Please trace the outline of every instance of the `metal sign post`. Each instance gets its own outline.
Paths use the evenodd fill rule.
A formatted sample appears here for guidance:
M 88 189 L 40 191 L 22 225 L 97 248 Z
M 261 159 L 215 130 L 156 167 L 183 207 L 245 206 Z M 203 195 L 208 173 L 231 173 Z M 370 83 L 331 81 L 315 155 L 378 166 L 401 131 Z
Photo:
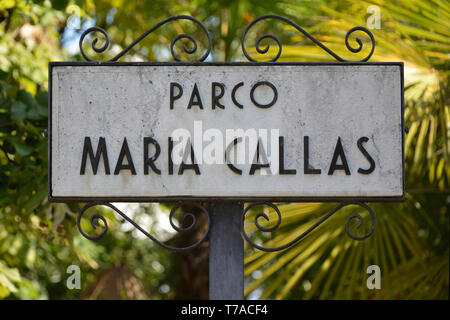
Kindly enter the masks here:
M 333 52 L 291 20 L 275 15 L 266 15 L 258 18 L 248 25 L 242 36 L 242 51 L 250 62 L 232 63 L 204 63 L 211 50 L 211 38 L 205 26 L 195 18 L 188 16 L 176 16 L 167 18 L 148 30 L 116 56 L 105 62 L 94 61 L 84 52 L 83 43 L 91 33 L 102 33 L 106 42 L 99 48 L 97 38 L 92 39 L 92 49 L 99 54 L 109 47 L 108 34 L 98 26 L 85 30 L 80 39 L 80 51 L 87 62 L 51 62 L 49 68 L 49 201 L 78 201 L 87 203 L 78 216 L 78 228 L 87 239 L 97 239 L 104 235 L 108 228 L 106 219 L 99 214 L 92 215 L 89 221 L 94 229 L 96 220 L 103 220 L 104 228 L 100 234 L 91 235 L 83 229 L 82 218 L 87 209 L 97 205 L 107 205 L 153 241 L 170 250 L 187 250 L 199 245 L 209 234 L 210 244 L 210 299 L 243 299 L 243 246 L 245 240 L 259 250 L 270 251 L 283 250 L 296 243 L 343 207 L 356 204 L 369 212 L 372 220 L 371 230 L 366 235 L 353 235 L 348 229 L 349 221 L 355 218 L 362 222 L 362 218 L 358 213 L 347 218 L 346 231 L 354 239 L 361 240 L 371 236 L 375 226 L 375 213 L 363 202 L 370 201 L 400 201 L 404 200 L 403 97 L 403 63 L 367 63 L 375 48 L 375 41 L 370 31 L 362 27 L 355 27 L 348 32 L 345 41 L 347 48 L 354 53 L 361 51 L 364 44 L 356 37 L 359 48 L 349 45 L 349 36 L 355 32 L 364 32 L 371 40 L 371 52 L 359 62 L 348 62 Z M 144 63 L 118 62 L 131 48 L 156 29 L 172 20 L 188 20 L 199 26 L 208 39 L 208 48 L 197 62 Z M 268 63 L 255 62 L 245 48 L 244 40 L 253 24 L 265 19 L 278 19 L 294 27 L 338 61 L 333 63 L 274 63 L 281 55 L 281 41 L 273 35 L 265 34 L 256 40 L 256 53 L 265 54 L 270 47 L 260 48 L 260 42 L 267 38 L 278 43 L 278 54 Z M 270 228 L 260 224 L 260 220 L 269 218 L 264 211 L 255 215 L 254 221 L 257 231 L 274 232 L 281 223 L 282 214 L 274 202 L 340 202 L 337 206 L 297 238 L 277 248 L 267 248 L 254 242 L 244 228 L 245 216 L 259 205 L 269 206 L 276 214 L 277 220 Z M 168 218 L 172 226 L 178 233 L 190 230 L 196 225 L 198 214 L 204 215 L 207 225 L 204 232 L 194 243 L 178 248 L 163 244 L 110 202 L 175 202 Z M 170 47 L 174 60 L 180 61 L 173 47 L 179 39 L 192 41 L 193 49 L 183 48 L 188 55 L 196 51 L 197 43 L 191 35 L 181 33 L 172 42 Z M 196 214 L 187 211 L 182 218 L 188 225 L 178 225 L 173 217 L 185 203 L 196 209 Z M 208 210 L 202 205 L 208 201 Z
M 244 298 L 244 241 L 240 233 L 241 215 L 243 208 L 243 202 L 222 201 L 212 203 L 210 241 L 209 270 L 209 289 L 210 299 L 223 300 L 240 300 Z

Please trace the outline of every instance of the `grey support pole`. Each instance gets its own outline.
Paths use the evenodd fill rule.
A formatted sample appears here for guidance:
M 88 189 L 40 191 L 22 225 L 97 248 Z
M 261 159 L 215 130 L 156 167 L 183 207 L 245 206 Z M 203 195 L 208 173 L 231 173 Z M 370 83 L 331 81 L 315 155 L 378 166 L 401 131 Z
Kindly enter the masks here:
M 244 291 L 244 243 L 240 233 L 240 221 L 244 203 L 240 202 L 223 201 L 214 203 L 211 212 L 210 244 L 209 265 L 209 299 L 223 300 L 227 299 L 242 300 Z

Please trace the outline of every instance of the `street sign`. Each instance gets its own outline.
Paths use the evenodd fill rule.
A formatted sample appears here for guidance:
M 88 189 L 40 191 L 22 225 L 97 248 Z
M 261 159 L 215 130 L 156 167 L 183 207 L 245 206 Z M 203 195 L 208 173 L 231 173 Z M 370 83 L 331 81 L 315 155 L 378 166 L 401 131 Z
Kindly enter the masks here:
M 352 199 L 363 201 L 402 200 L 404 196 L 403 105 L 403 65 L 399 63 L 195 63 L 78 63 L 56 62 L 50 64 L 49 185 L 49 199 L 55 201 L 85 200 L 124 201 L 160 201 L 176 199 L 217 199 L 317 201 Z

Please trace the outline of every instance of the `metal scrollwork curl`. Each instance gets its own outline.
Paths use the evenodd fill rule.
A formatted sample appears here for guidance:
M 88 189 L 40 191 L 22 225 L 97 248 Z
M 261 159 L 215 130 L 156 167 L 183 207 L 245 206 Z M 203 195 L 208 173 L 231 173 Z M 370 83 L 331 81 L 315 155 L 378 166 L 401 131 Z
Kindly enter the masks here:
M 93 33 L 99 32 L 102 33 L 105 38 L 105 42 L 102 46 L 98 48 L 96 45 L 98 41 L 98 38 L 96 37 L 93 39 L 91 44 L 92 48 L 95 52 L 100 53 L 104 52 L 108 47 L 110 42 L 109 37 L 106 31 L 103 29 L 99 27 L 91 27 L 84 31 L 81 36 L 79 42 L 80 51 L 85 60 L 90 61 L 94 61 L 88 57 L 85 53 L 82 47 L 82 44 L 85 38 L 88 34 Z
M 161 21 L 146 31 L 119 53 L 111 59 L 105 62 L 115 62 L 133 48 L 138 43 L 148 35 L 161 26 L 171 21 L 178 20 L 189 20 L 200 26 L 200 27 L 206 35 L 208 39 L 208 47 L 204 54 L 196 61 L 204 61 L 210 53 L 212 44 L 211 36 L 210 35 L 204 24 L 194 17 L 186 15 L 179 15 L 175 16 L 169 17 Z M 93 39 L 91 45 L 93 50 L 98 53 L 104 52 L 108 47 L 110 42 L 109 37 L 106 31 L 99 27 L 91 27 L 83 32 L 79 41 L 79 46 L 81 54 L 86 61 L 95 62 L 101 62 L 92 59 L 87 56 L 83 49 L 83 42 L 87 35 L 92 33 L 99 32 L 105 37 L 105 42 L 101 47 L 97 47 L 98 40 L 97 36 Z M 194 37 L 185 33 L 176 36 L 171 42 L 170 47 L 171 54 L 176 61 L 181 61 L 181 60 L 174 50 L 175 43 L 181 39 L 187 39 L 192 43 L 193 47 L 189 49 L 184 43 L 183 48 L 187 54 L 192 54 L 196 52 L 198 47 L 197 42 Z
M 245 38 L 251 27 L 261 20 L 268 19 L 277 19 L 287 23 L 296 29 L 307 37 L 317 45 L 337 60 L 343 62 L 349 62 L 338 55 L 301 27 L 291 20 L 283 16 L 268 14 L 259 17 L 253 20 L 245 29 L 242 35 L 241 42 L 242 51 L 248 60 L 253 62 L 257 62 L 257 60 L 253 59 L 248 53 L 245 47 Z M 373 35 L 366 27 L 357 26 L 348 31 L 345 38 L 345 42 L 347 49 L 356 54 L 362 50 L 363 46 L 361 39 L 357 38 L 355 39 L 359 46 L 355 48 L 349 44 L 349 36 L 356 31 L 361 31 L 367 34 L 371 41 L 371 50 L 369 54 L 357 62 L 364 62 L 369 60 L 373 53 L 375 48 L 375 40 Z M 271 39 L 277 42 L 278 47 L 278 51 L 275 57 L 268 61 L 273 62 L 277 61 L 281 54 L 282 50 L 282 44 L 279 38 L 271 34 L 265 34 L 257 38 L 255 45 L 256 51 L 260 54 L 266 54 L 270 48 L 269 44 L 262 48 L 261 47 L 261 41 L 265 39 Z
M 98 205 L 106 205 L 113 209 L 115 208 L 114 206 L 106 203 L 88 203 L 81 209 L 77 217 L 77 225 L 80 232 L 84 237 L 90 240 L 96 240 L 102 238 L 106 233 L 108 229 L 108 225 L 106 219 L 100 214 L 96 213 L 92 215 L 89 219 L 92 228 L 95 229 L 97 228 L 95 221 L 102 220 L 103 224 L 104 224 L 103 229 L 101 233 L 95 236 L 91 236 L 89 235 L 82 229 L 81 224 L 81 220 L 83 215 L 85 211 L 91 207 Z
M 160 241 L 150 234 L 124 213 L 112 204 L 111 203 L 93 202 L 85 205 L 80 211 L 77 218 L 77 225 L 80 232 L 84 237 L 90 240 L 95 240 L 99 239 L 105 235 L 108 229 L 108 225 L 105 217 L 98 213 L 93 214 L 89 219 L 91 226 L 96 229 L 95 221 L 101 220 L 104 224 L 103 229 L 100 234 L 93 236 L 88 235 L 83 229 L 81 225 L 81 220 L 86 210 L 94 206 L 103 205 L 112 209 L 128 222 L 150 239 L 159 245 L 167 249 L 174 251 L 183 251 L 191 249 L 202 243 L 209 233 L 210 225 L 210 219 L 208 211 L 201 205 L 196 203 L 189 204 L 197 208 L 205 215 L 207 222 L 207 229 L 201 237 L 201 238 L 194 243 L 188 246 L 179 248 L 180 247 L 174 247 Z M 191 213 L 185 213 L 181 219 L 183 222 L 190 218 L 191 222 L 187 227 L 181 227 L 176 225 L 173 220 L 176 210 L 182 206 L 182 203 L 177 203 L 171 210 L 169 216 L 169 221 L 172 227 L 178 232 L 183 232 L 191 230 L 197 223 L 197 219 L 195 215 Z
M 263 212 L 257 213 L 255 216 L 254 222 L 257 229 L 263 232 L 273 232 L 280 226 L 282 218 L 281 213 L 278 207 L 272 203 L 268 202 L 256 202 L 248 205 L 244 210 L 242 214 L 241 225 L 241 233 L 245 240 L 257 249 L 268 252 L 273 252 L 283 250 L 295 244 L 315 229 L 335 213 L 344 207 L 350 205 L 356 205 L 360 206 L 368 211 L 372 219 L 372 225 L 369 232 L 361 236 L 357 236 L 351 233 L 349 229 L 349 224 L 351 220 L 355 218 L 359 220 L 357 227 L 358 229 L 362 224 L 363 219 L 360 214 L 356 213 L 347 218 L 345 226 L 346 233 L 353 239 L 358 240 L 363 240 L 369 237 L 373 233 L 375 226 L 375 215 L 372 209 L 364 203 L 358 202 L 345 202 L 340 204 L 320 219 L 304 232 L 291 241 L 281 246 L 270 248 L 264 247 L 252 241 L 244 229 L 245 216 L 249 211 L 252 208 L 259 205 L 265 205 L 271 207 L 277 213 L 277 221 L 273 227 L 264 227 L 257 221 L 261 218 L 263 218 L 269 222 L 269 217 Z
M 356 240 L 363 240 L 368 238 L 373 233 L 375 226 L 376 218 L 375 220 L 375 215 L 373 211 L 369 206 L 364 203 L 357 202 L 355 203 L 348 203 L 339 208 L 339 209 L 346 205 L 354 204 L 358 205 L 362 207 L 368 211 L 370 215 L 372 220 L 372 224 L 371 228 L 369 232 L 362 236 L 357 236 L 351 233 L 349 229 L 349 224 L 351 220 L 355 218 L 359 220 L 357 227 L 358 229 L 362 224 L 363 220 L 362 216 L 358 213 L 356 213 L 348 217 L 345 226 L 346 233 L 352 238 Z
M 373 35 L 367 28 L 360 26 L 356 26 L 358 27 L 354 27 L 348 31 L 345 38 L 345 42 L 346 46 L 351 52 L 356 53 L 360 52 L 362 50 L 363 46 L 361 39 L 356 37 L 355 40 L 358 44 L 358 48 L 353 48 L 349 43 L 349 38 L 352 33 L 356 31 L 361 31 L 365 33 L 370 37 L 372 46 L 370 52 L 364 59 L 360 60 L 360 62 L 364 62 L 369 60 L 369 59 L 373 54 L 375 47 L 375 40 Z

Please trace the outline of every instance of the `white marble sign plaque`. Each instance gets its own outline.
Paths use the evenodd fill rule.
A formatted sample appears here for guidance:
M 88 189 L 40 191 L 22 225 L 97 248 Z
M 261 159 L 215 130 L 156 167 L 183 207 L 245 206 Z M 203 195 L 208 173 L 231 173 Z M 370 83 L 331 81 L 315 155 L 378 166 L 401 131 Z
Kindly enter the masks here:
M 212 198 L 286 200 L 299 201 L 351 199 L 364 200 L 401 200 L 404 195 L 403 126 L 403 65 L 399 63 L 294 63 L 254 64 L 250 63 L 218 64 L 203 63 L 195 64 L 120 63 L 108 64 L 82 63 L 50 63 L 49 178 L 49 200 L 158 201 L 189 198 L 206 199 Z

